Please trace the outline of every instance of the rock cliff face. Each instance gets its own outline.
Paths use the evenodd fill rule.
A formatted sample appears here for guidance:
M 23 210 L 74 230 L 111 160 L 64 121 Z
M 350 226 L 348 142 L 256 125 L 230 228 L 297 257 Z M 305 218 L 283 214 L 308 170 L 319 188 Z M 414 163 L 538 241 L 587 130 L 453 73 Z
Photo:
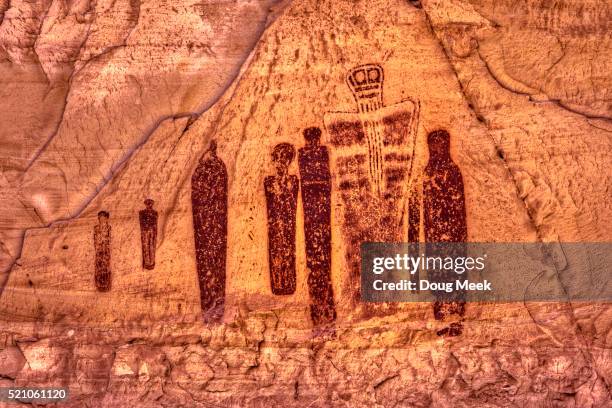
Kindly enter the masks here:
M 342 176 L 342 133 L 331 118 L 371 118 L 347 76 L 356 66 L 378 67 L 368 80 L 382 89 L 378 110 L 409 115 L 406 128 L 415 148 L 392 154 L 410 164 L 411 173 L 398 173 L 400 200 L 417 185 L 428 161 L 428 133 L 444 128 L 450 135 L 450 153 L 463 177 L 468 242 L 611 242 L 610 209 L 612 107 L 610 103 L 611 11 L 608 1 L 393 1 L 98 1 L 0 1 L 0 144 L 1 148 L 0 297 L 0 386 L 63 386 L 71 389 L 67 406 L 170 406 L 302 407 L 523 406 L 604 407 L 610 403 L 612 310 L 607 303 L 574 302 L 568 290 L 566 302 L 542 303 L 467 304 L 461 336 L 437 336 L 444 324 L 434 319 L 430 303 L 412 303 L 370 315 L 355 303 L 351 258 L 352 236 L 372 237 L 377 223 L 351 217 L 351 205 L 371 205 L 350 200 L 359 183 Z M 318 333 L 312 322 L 306 218 L 302 184 L 295 206 L 295 293 L 281 296 L 271 293 L 267 176 L 278 176 L 274 198 L 288 176 L 304 174 L 298 155 L 284 167 L 274 147 L 285 142 L 297 151 L 306 145 L 304 129 L 318 127 L 331 156 L 331 281 L 336 311 L 335 332 Z M 206 174 L 212 156 L 223 162 L 227 173 L 227 212 L 205 225 L 226 224 L 225 300 L 220 319 L 203 317 L 194 232 L 196 199 L 191 196 L 196 174 Z M 150 197 L 158 214 L 155 241 L 144 240 L 138 216 Z M 154 268 L 142 267 L 141 246 L 147 241 L 155 251 Z M 218 187 L 205 177 L 200 199 L 212 204 Z M 99 212 L 109 212 L 110 242 L 104 246 L 100 227 Z M 96 290 L 96 278 L 106 267 L 111 275 L 110 291 Z M 379 117 L 382 135 L 392 134 L 393 119 Z M 566 287 L 572 278 L 561 269 L 553 278 Z M 347 146 L 346 155 L 359 162 L 359 150 Z M 365 139 L 378 135 L 364 126 Z M 277 217 L 278 228 L 283 229 L 287 218 Z M 205 261 L 219 251 L 203 251 Z

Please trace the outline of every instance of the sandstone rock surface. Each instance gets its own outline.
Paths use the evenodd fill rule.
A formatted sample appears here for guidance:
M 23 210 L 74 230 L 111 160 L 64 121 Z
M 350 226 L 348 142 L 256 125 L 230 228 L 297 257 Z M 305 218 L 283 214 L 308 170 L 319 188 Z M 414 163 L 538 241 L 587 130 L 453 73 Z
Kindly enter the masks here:
M 411 98 L 420 106 L 413 161 L 415 175 L 422 171 L 428 160 L 426 137 L 431 130 L 446 129 L 451 135 L 451 155 L 463 173 L 469 242 L 610 242 L 611 139 L 610 4 L 605 1 L 492 1 L 482 0 L 362 1 L 328 0 L 293 2 L 258 1 L 108 2 L 20 1 L 0 2 L 0 153 L 0 211 L 0 266 L 5 271 L 0 280 L 0 376 L 4 384 L 70 387 L 71 397 L 66 406 L 179 406 L 294 407 L 523 406 L 604 407 L 609 404 L 612 379 L 612 310 L 607 303 L 574 302 L 570 289 L 563 303 L 468 304 L 462 336 L 441 338 L 429 304 L 416 303 L 399 306 L 395 313 L 361 319 L 350 299 L 339 191 L 332 193 L 332 281 L 338 314 L 335 337 L 315 336 L 310 318 L 302 203 L 298 204 L 296 246 L 297 289 L 292 296 L 272 296 L 268 270 L 265 177 L 275 173 L 271 152 L 279 142 L 304 147 L 303 129 L 316 125 L 325 131 L 324 116 L 328 113 L 358 111 L 345 78 L 349 69 L 372 62 L 384 68 L 383 102 L 387 107 Z M 213 139 L 228 172 L 228 248 L 225 314 L 220 324 L 203 323 L 196 270 L 191 203 L 191 175 Z M 95 291 L 93 231 L 99 211 L 109 211 L 112 230 L 112 290 Z M 138 216 L 145 198 L 153 198 L 159 214 L 155 270 L 142 269 Z M 571 267 L 553 275 L 563 288 L 571 287 Z M 568 255 L 567 264 L 585 263 L 584 257 Z M 288 173 L 300 173 L 294 160 Z

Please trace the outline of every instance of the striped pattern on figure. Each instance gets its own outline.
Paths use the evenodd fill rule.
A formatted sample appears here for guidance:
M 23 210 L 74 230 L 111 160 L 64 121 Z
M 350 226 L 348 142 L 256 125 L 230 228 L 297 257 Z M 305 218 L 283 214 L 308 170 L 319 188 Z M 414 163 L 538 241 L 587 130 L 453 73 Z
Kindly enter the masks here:
M 336 193 L 341 205 L 343 234 L 345 243 L 345 258 L 349 272 L 344 291 L 349 293 L 354 302 L 360 302 L 360 245 L 364 242 L 404 242 L 407 231 L 407 201 L 412 167 L 419 110 L 418 103 L 408 100 L 389 106 L 382 106 L 383 69 L 379 65 L 368 64 L 352 69 L 346 79 L 357 103 L 358 112 L 330 112 L 325 115 L 325 124 L 328 135 L 328 144 L 332 146 Z

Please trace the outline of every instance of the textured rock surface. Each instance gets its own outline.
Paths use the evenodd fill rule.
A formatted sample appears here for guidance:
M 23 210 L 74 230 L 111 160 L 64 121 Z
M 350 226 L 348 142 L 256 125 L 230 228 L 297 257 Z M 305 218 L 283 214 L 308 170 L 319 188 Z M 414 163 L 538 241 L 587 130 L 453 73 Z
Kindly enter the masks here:
M 283 5 L 273 1 L 251 2 L 141 2 L 127 1 L 79 2 L 50 1 L 30 2 L 11 1 L 6 10 L 0 28 L 0 68 L 3 80 L 1 109 L 3 113 L 3 184 L 10 193 L 2 196 L 3 207 L 12 208 L 11 216 L 3 217 L 2 227 L 19 231 L 3 231 L 4 252 L 2 269 L 20 253 L 22 229 L 48 225 L 53 222 L 78 216 L 117 170 L 165 119 L 175 117 L 195 117 L 214 103 L 233 80 L 275 10 L 270 7 Z
M 363 63 L 380 63 L 385 69 L 384 102 L 389 106 L 410 97 L 421 104 L 414 166 L 420 172 L 427 161 L 425 137 L 429 131 L 445 127 L 452 136 L 452 154 L 464 177 L 469 241 L 477 242 L 610 241 L 611 140 L 610 9 L 609 2 L 485 1 L 310 1 L 290 3 L 236 1 L 164 2 L 18 2 L 0 2 L 1 159 L 2 261 L 6 271 L 0 301 L 0 375 L 2 384 L 70 386 L 70 406 L 294 406 L 298 407 L 519 406 L 605 407 L 609 403 L 612 378 L 612 309 L 606 304 L 572 303 L 549 303 L 469 304 L 463 335 L 451 339 L 435 336 L 439 327 L 428 304 L 404 304 L 394 315 L 358 320 L 343 284 L 347 279 L 338 206 L 332 211 L 332 279 L 339 313 L 335 338 L 313 337 L 309 315 L 301 206 L 297 218 L 297 290 L 293 296 L 271 296 L 267 261 L 264 177 L 274 173 L 270 152 L 280 141 L 303 147 L 302 129 L 322 125 L 326 112 L 355 110 L 355 103 L 344 79 L 348 69 Z M 197 161 L 214 138 L 229 175 L 227 298 L 223 324 L 209 325 L 202 322 L 193 246 L 190 180 Z M 106 293 L 95 292 L 93 230 L 99 210 L 111 212 L 113 289 Z M 155 270 L 141 268 L 138 212 L 145 197 L 153 197 L 160 216 Z M 561 271 L 556 278 L 567 286 L 572 277 Z M 295 162 L 288 173 L 298 174 Z

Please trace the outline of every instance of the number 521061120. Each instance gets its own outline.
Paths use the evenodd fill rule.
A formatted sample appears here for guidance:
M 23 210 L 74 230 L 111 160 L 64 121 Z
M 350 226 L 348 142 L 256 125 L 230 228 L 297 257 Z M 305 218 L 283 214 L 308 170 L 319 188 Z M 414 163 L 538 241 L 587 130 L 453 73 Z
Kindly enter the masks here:
M 0 401 L 11 402 L 11 401 L 28 402 L 52 402 L 63 401 L 68 398 L 68 388 L 41 388 L 19 387 L 0 387 Z

